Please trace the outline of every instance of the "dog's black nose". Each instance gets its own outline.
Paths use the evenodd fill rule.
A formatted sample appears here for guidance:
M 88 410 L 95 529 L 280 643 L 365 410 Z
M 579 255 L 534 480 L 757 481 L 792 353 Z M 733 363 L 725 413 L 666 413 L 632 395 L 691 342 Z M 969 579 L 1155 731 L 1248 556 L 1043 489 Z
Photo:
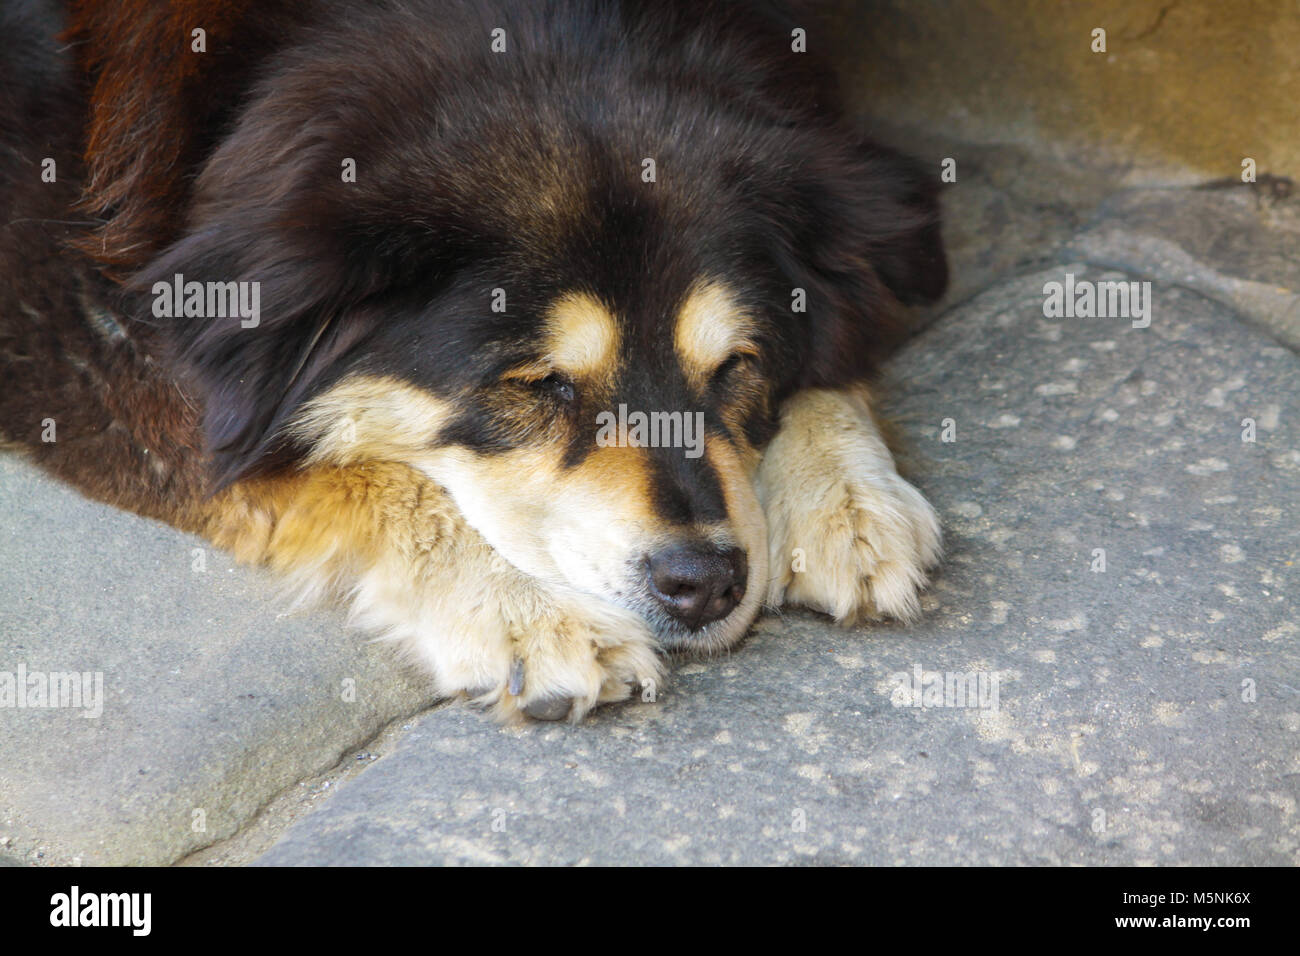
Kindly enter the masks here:
M 728 615 L 744 597 L 747 577 L 747 559 L 744 551 L 735 548 L 722 551 L 692 547 L 678 547 L 652 554 L 648 563 L 648 576 L 651 593 L 670 614 L 694 630 Z

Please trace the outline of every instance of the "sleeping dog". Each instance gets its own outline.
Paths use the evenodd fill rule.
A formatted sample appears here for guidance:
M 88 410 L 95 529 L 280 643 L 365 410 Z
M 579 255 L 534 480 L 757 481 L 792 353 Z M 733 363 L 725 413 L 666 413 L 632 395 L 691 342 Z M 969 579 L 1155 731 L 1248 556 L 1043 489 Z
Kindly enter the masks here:
M 934 510 L 895 470 L 864 385 L 881 350 L 901 337 L 907 305 L 937 299 L 947 283 L 933 179 L 909 160 L 863 139 L 844 118 L 814 24 L 773 3 L 712 0 L 375 0 L 21 1 L 0 15 L 0 437 L 96 499 L 174 524 L 279 572 L 305 596 L 343 599 L 358 624 L 401 642 L 446 695 L 467 695 L 503 718 L 572 719 L 660 678 L 664 652 L 724 650 L 742 637 L 763 605 L 802 604 L 846 621 L 912 616 L 941 542 Z

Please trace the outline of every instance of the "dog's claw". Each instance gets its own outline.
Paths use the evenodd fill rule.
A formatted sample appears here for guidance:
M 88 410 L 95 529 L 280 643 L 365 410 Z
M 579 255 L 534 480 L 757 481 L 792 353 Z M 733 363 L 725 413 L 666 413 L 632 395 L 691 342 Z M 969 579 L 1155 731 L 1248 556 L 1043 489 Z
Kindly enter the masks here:
M 508 692 L 513 696 L 518 697 L 522 692 L 524 685 L 524 668 L 523 661 L 519 659 L 515 659 L 512 664 L 509 676 L 508 687 Z
M 528 716 L 534 719 L 544 721 L 555 721 L 562 720 L 569 715 L 572 705 L 572 698 L 565 696 L 558 697 L 545 697 L 530 702 L 521 709 Z

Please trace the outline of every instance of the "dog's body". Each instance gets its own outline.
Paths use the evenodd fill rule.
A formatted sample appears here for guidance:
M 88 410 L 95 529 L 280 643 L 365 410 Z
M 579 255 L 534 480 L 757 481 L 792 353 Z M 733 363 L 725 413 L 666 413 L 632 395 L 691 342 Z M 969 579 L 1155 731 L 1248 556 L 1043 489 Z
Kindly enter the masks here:
M 204 535 L 246 560 L 268 563 L 312 594 L 343 594 L 361 623 L 405 642 L 446 694 L 467 693 L 504 716 L 574 717 L 659 675 L 661 649 L 719 650 L 740 639 L 763 604 L 802 603 L 849 621 L 876 615 L 910 616 L 940 542 L 933 510 L 895 471 L 862 386 L 875 352 L 896 337 L 900 304 L 937 298 L 946 280 L 932 186 L 905 159 L 859 140 L 842 121 L 829 75 L 802 45 L 807 27 L 768 3 L 452 0 L 176 3 L 75 2 L 66 24 L 53 3 L 10 4 L 0 62 L 0 438 L 92 496 Z

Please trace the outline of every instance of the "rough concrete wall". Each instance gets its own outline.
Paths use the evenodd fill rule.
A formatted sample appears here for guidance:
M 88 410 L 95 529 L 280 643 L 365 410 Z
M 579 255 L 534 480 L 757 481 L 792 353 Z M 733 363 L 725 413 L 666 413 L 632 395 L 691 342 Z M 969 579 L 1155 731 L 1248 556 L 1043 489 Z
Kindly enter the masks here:
M 1094 165 L 1121 166 L 1128 184 L 1239 177 L 1244 157 L 1255 158 L 1259 173 L 1300 175 L 1300 4 L 1288 0 L 835 0 L 836 35 L 845 46 L 838 51 L 849 96 L 862 111 L 894 124 L 977 143 L 1013 143 Z M 1093 53 L 1093 29 L 1106 30 L 1106 53 Z

